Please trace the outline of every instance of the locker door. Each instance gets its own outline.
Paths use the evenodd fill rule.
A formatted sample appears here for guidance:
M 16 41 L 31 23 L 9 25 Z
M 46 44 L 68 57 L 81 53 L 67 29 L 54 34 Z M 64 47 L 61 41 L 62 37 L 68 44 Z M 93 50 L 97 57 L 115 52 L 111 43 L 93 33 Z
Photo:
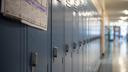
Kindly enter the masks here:
M 25 64 L 24 65 L 23 60 L 20 59 L 23 57 L 25 57 L 21 55 L 25 47 L 24 46 L 24 26 L 20 24 L 22 23 L 14 21 L 13 21 L 6 18 L 0 15 L 0 23 L 1 21 L 0 26 L 0 66 L 1 64 L 0 68 L 0 72 L 26 72 L 22 70 L 24 69 L 22 69 Z
M 92 61 L 91 56 L 92 56 L 91 52 L 91 48 L 90 45 L 91 47 L 91 42 L 89 40 L 88 47 L 88 71 L 91 72 L 92 72 L 92 68 L 91 70 L 92 66 L 92 62 L 91 64 Z M 92 36 L 91 33 L 91 21 L 89 16 L 88 21 L 88 39 L 90 40 Z
M 73 23 L 72 25 L 73 21 L 72 23 L 72 15 L 73 17 L 71 8 L 66 7 L 65 12 L 65 45 L 68 45 L 69 49 L 69 50 L 70 51 L 66 52 L 65 57 L 65 65 L 64 69 L 65 67 L 65 72 L 71 72 L 72 70 L 72 52 L 71 54 L 72 50 L 72 30 L 73 32 L 72 27 Z
M 91 32 L 92 34 L 91 30 L 92 32 L 92 26 L 91 28 L 92 24 L 91 20 L 92 16 L 88 16 L 88 36 L 89 42 L 87 46 L 88 46 L 88 57 L 87 55 L 88 59 L 88 71 L 91 72 L 92 72 L 92 58 L 91 60 L 92 56 L 92 55 L 91 51 L 92 53 L 91 46 L 92 45 L 94 45 L 90 42 L 92 41 L 90 40 L 92 37 Z M 92 10 L 91 9 L 90 6 L 89 4 L 88 11 Z
M 83 45 L 82 44 L 83 40 L 82 35 L 83 37 L 83 30 L 82 32 L 83 26 L 83 19 L 82 21 L 83 17 L 81 16 L 79 16 L 79 43 L 78 41 L 79 47 L 79 72 L 82 72 L 82 60 L 83 56 L 82 58 L 83 54 L 82 56 Z
M 52 4 L 52 72 L 63 72 L 64 70 L 63 71 L 64 66 L 63 68 L 64 64 L 63 66 L 64 57 L 63 59 L 64 45 L 64 35 L 65 37 L 64 32 L 64 23 L 65 25 L 64 21 L 65 17 L 64 19 L 65 16 L 64 11 L 65 13 L 64 5 L 63 7 L 61 3 L 57 3 L 59 4 L 57 5 Z
M 88 44 L 87 42 L 86 48 L 87 46 L 87 52 L 86 50 L 87 54 L 86 52 L 87 56 L 86 57 L 87 61 L 86 65 L 87 69 L 86 68 L 87 72 L 89 72 L 89 53 L 88 48 L 89 50 L 88 45 Z M 86 33 L 87 39 L 86 37 L 88 43 L 89 40 L 88 41 L 89 37 L 89 17 L 87 17 L 86 22 L 87 23 L 86 28 Z
M 84 35 L 85 35 L 83 39 L 85 39 L 86 43 L 83 48 L 85 49 L 83 49 L 84 53 L 84 63 L 85 61 L 84 68 L 84 72 L 89 72 L 89 62 L 87 61 L 89 61 L 88 48 L 89 34 L 89 17 L 87 16 L 85 17 L 84 18 L 84 26 L 83 24 L 85 33 Z M 84 12 L 88 12 L 89 10 L 89 3 L 88 3 L 85 9 L 86 11 Z
M 77 43 L 78 42 L 77 39 L 78 41 L 77 32 L 78 29 L 77 22 L 78 24 L 77 20 L 78 22 L 77 18 L 78 16 L 76 12 L 74 10 L 73 13 L 74 14 L 73 17 L 73 41 L 72 45 L 73 43 L 77 45 L 74 47 L 73 45 L 72 50 L 72 71 L 74 72 L 78 72 L 78 67 L 77 69 L 78 65 L 77 67 L 78 62 L 78 58 L 76 57 L 78 57 L 77 52 L 78 47 L 76 46 L 78 46 Z
M 87 19 L 88 18 L 84 17 L 83 24 L 83 29 L 84 33 L 83 31 L 84 35 L 83 38 L 85 43 L 83 47 L 83 72 L 88 72 L 87 69 Z
M 47 31 L 44 31 L 36 29 L 31 27 L 27 27 L 27 59 L 28 63 L 27 61 L 28 69 L 28 71 L 26 72 L 31 72 L 33 70 L 31 65 L 32 57 L 32 53 L 37 54 L 36 59 L 37 57 L 37 61 L 36 70 L 34 71 L 39 72 L 46 72 L 47 70 L 47 63 L 48 59 L 47 61 L 48 53 L 47 55 L 48 44 L 47 46 L 48 41 L 47 38 L 48 40 Z
M 27 26 L 26 27 L 26 34 L 25 32 L 26 36 L 26 40 L 25 38 L 26 42 L 25 41 L 26 45 L 26 49 L 24 53 L 28 53 L 26 55 L 26 58 L 25 58 L 27 62 L 26 61 L 27 67 L 24 68 L 28 71 L 25 72 L 50 72 L 51 66 L 51 58 L 50 60 L 51 56 L 51 52 L 50 54 L 51 50 L 51 4 L 50 0 L 48 0 L 49 10 L 48 17 L 49 15 L 48 20 L 48 26 L 47 31 L 45 31 L 35 28 Z M 34 67 L 32 70 L 32 66 L 31 64 L 32 60 L 32 56 L 34 56 L 31 54 L 36 54 L 37 64 L 35 68 L 35 70 L 34 69 Z M 34 70 L 35 71 L 31 71 L 33 70 Z
M 79 38 L 78 40 L 79 32 L 79 27 L 78 29 L 79 25 L 79 16 L 77 12 L 76 14 L 73 18 L 73 44 L 77 45 L 75 46 L 75 50 L 73 45 L 72 56 L 72 72 L 78 72 L 79 70 L 79 61 L 78 63 L 79 59 L 78 48 L 79 50 L 78 45 Z

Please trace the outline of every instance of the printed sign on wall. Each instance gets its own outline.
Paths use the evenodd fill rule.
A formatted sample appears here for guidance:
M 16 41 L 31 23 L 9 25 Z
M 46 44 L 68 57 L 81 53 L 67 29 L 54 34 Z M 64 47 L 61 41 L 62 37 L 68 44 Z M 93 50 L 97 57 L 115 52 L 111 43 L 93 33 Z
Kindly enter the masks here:
M 9 16 L 15 18 L 22 20 L 20 21 L 26 24 L 40 29 L 47 30 L 47 26 L 48 14 L 48 4 L 47 0 L 2 0 L 2 9 L 1 7 L 2 11 L 1 9 L 2 13 L 6 16 Z

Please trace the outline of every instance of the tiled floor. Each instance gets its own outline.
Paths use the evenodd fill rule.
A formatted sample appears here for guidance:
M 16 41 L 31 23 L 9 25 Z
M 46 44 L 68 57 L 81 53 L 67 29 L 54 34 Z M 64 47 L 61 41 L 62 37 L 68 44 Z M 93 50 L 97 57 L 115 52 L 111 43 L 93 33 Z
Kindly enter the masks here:
M 103 57 L 102 62 L 99 72 L 128 72 L 128 41 L 127 43 L 126 39 L 120 38 L 122 39 L 116 39 L 115 41 L 111 42 L 106 41 L 105 46 L 106 44 L 106 54 L 104 58 Z

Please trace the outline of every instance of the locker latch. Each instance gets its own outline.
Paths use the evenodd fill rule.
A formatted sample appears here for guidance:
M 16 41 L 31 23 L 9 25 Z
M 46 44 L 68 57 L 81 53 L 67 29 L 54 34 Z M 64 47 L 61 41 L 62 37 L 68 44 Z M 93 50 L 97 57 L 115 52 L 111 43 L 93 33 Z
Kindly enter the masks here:
M 79 47 L 81 47 L 82 43 L 82 41 L 79 41 Z
M 65 53 L 68 53 L 69 51 L 69 45 L 67 43 L 65 46 Z
M 76 49 L 77 45 L 74 41 L 73 44 L 73 49 Z
M 87 44 L 86 43 L 86 40 L 83 40 L 83 45 Z
M 37 65 L 37 59 L 38 53 L 36 52 L 32 52 L 32 56 L 31 54 L 32 58 L 31 61 L 32 59 L 32 67 L 36 67 Z
M 59 48 L 55 47 L 53 49 L 53 58 L 57 58 L 57 49 Z

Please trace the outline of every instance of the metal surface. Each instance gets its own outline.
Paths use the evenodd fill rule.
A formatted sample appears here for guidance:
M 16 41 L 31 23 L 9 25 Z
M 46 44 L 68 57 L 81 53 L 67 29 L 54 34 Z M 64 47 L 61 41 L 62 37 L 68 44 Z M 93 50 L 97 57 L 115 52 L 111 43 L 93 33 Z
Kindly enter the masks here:
M 56 7 L 53 3 L 52 6 L 52 48 L 57 47 L 58 47 L 58 57 L 55 59 L 54 60 L 52 63 L 52 72 L 63 72 L 63 68 L 64 66 L 62 62 L 63 62 L 64 48 L 64 44 L 65 46 L 64 41 L 64 21 L 65 23 L 64 19 L 65 15 L 64 12 L 65 12 L 64 8 L 60 2 Z
M 97 52 L 101 49 L 97 46 L 94 46 L 97 48 L 92 47 L 93 44 L 99 45 L 99 41 L 94 42 L 90 45 L 89 43 L 94 40 L 96 40 L 92 38 L 100 35 L 100 22 L 91 20 L 92 17 L 98 18 L 95 16 L 79 16 L 79 12 L 84 12 L 82 11 L 88 12 L 93 11 L 97 12 L 93 5 L 89 2 L 84 6 L 79 6 L 76 11 L 75 9 L 76 14 L 74 16 L 73 14 L 74 10 L 72 7 L 70 8 L 66 6 L 59 2 L 60 3 L 55 4 L 49 0 L 48 0 L 49 10 L 48 29 L 47 31 L 43 31 L 35 28 L 24 25 L 19 22 L 10 20 L 10 19 L 5 18 L 2 16 L 0 16 L 0 23 L 1 21 L 0 28 L 0 58 L 1 56 L 0 63 L 1 65 L 0 72 L 31 72 L 30 60 L 31 52 L 37 52 L 38 54 L 38 63 L 36 67 L 36 72 L 89 72 L 96 71 L 96 67 L 98 67 L 98 64 L 100 52 Z M 53 61 L 53 53 L 52 51 L 54 47 L 57 47 L 57 59 L 56 57 Z M 65 56 L 65 45 L 68 45 L 69 49 Z M 91 32 L 98 32 L 98 34 L 97 35 L 89 33 L 91 29 Z M 97 27 L 93 27 L 94 23 Z M 75 47 L 74 49 L 73 43 L 75 43 Z M 84 40 L 85 44 L 83 46 L 83 42 Z M 93 59 L 92 61 L 92 57 L 94 57 Z

